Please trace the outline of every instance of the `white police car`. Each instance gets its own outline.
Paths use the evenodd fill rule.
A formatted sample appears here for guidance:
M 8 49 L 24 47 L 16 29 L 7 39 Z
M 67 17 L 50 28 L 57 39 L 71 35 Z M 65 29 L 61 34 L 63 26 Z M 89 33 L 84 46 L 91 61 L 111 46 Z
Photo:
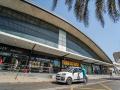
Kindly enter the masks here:
M 66 70 L 62 72 L 58 72 L 56 75 L 56 82 L 67 83 L 69 85 L 73 83 L 71 82 L 75 82 L 84 81 L 82 82 L 86 83 L 88 79 L 86 74 L 85 78 L 83 75 L 82 69 L 79 67 L 72 67 L 68 69 L 66 69 Z

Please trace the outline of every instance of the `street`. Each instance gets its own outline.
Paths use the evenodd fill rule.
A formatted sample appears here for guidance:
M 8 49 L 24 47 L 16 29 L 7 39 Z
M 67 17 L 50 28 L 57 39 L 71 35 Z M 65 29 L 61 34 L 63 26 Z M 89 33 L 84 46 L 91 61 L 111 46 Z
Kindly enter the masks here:
M 61 90 L 120 90 L 120 79 L 118 78 L 116 78 L 118 79 L 114 78 L 110 80 L 103 82 L 105 81 L 101 82 L 97 82 L 96 84 L 94 83 L 86 85 L 81 86 L 77 86 L 76 88 L 76 86 L 72 86 L 68 88 L 64 89 L 58 89 Z
M 106 79 L 103 79 L 99 80 L 90 80 L 86 85 L 83 83 L 73 83 L 72 85 L 60 84 L 53 82 L 48 82 L 36 83 L 38 82 L 34 83 L 0 83 L 0 90 L 120 90 L 120 80 L 118 79 L 114 79 L 110 80 Z

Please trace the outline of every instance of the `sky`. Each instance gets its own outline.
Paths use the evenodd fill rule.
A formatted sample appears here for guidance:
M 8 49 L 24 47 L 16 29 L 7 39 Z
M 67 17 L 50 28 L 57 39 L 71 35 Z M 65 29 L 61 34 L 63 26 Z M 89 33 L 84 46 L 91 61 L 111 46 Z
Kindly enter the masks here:
M 85 27 L 83 23 L 82 23 L 77 20 L 76 20 L 75 16 L 73 12 L 73 8 L 71 11 L 68 11 L 68 9 L 65 5 L 65 3 L 64 5 L 65 0 L 58 0 L 58 3 L 56 8 L 53 12 L 52 9 L 52 1 L 54 0 L 25 0 L 28 1 L 37 6 L 46 10 L 48 10 L 48 11 L 53 13 L 61 18 L 62 18 L 68 22 L 73 25 L 81 31 L 96 43 L 108 56 L 113 62 L 114 60 L 113 56 L 113 52 L 115 52 L 120 51 L 120 34 L 119 36 L 120 32 L 120 21 L 116 23 L 113 23 L 112 21 L 107 14 L 107 12 L 104 16 L 105 24 L 104 28 L 102 27 L 100 23 L 96 18 L 95 13 L 95 9 L 94 0 L 91 0 L 90 4 L 89 2 L 89 26 L 87 27 Z

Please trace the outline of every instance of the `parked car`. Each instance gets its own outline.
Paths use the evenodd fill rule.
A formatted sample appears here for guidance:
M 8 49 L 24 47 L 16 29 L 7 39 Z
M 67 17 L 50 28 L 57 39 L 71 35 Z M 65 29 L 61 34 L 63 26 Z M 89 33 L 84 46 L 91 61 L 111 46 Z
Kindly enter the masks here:
M 83 71 L 80 67 L 71 67 L 71 68 L 64 70 L 66 71 L 58 72 L 56 75 L 56 82 L 67 83 L 69 85 L 73 83 L 74 82 L 78 82 L 83 81 L 81 82 L 87 83 L 88 79 L 87 75 L 84 76 Z

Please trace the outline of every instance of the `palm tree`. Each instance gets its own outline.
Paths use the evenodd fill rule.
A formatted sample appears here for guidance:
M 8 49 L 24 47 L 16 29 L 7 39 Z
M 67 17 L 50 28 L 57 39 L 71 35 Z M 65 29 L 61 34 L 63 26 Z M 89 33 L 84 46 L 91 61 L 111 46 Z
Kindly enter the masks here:
M 104 15 L 102 15 L 106 12 L 108 12 L 108 14 L 112 20 L 113 22 L 117 22 L 119 19 L 120 13 L 119 15 L 120 7 L 120 0 L 95 0 L 95 7 L 96 5 L 95 9 L 96 7 L 95 11 L 97 20 L 100 21 L 102 26 L 104 27 Z M 89 22 L 88 23 L 89 19 L 89 12 L 88 8 L 89 2 L 91 0 L 65 0 L 65 4 L 68 8 L 68 10 L 72 10 L 70 9 L 73 8 L 74 13 L 77 20 L 82 21 L 83 21 L 85 26 L 88 26 Z M 56 8 L 58 1 L 59 0 L 53 0 L 53 6 L 52 10 L 54 10 Z

